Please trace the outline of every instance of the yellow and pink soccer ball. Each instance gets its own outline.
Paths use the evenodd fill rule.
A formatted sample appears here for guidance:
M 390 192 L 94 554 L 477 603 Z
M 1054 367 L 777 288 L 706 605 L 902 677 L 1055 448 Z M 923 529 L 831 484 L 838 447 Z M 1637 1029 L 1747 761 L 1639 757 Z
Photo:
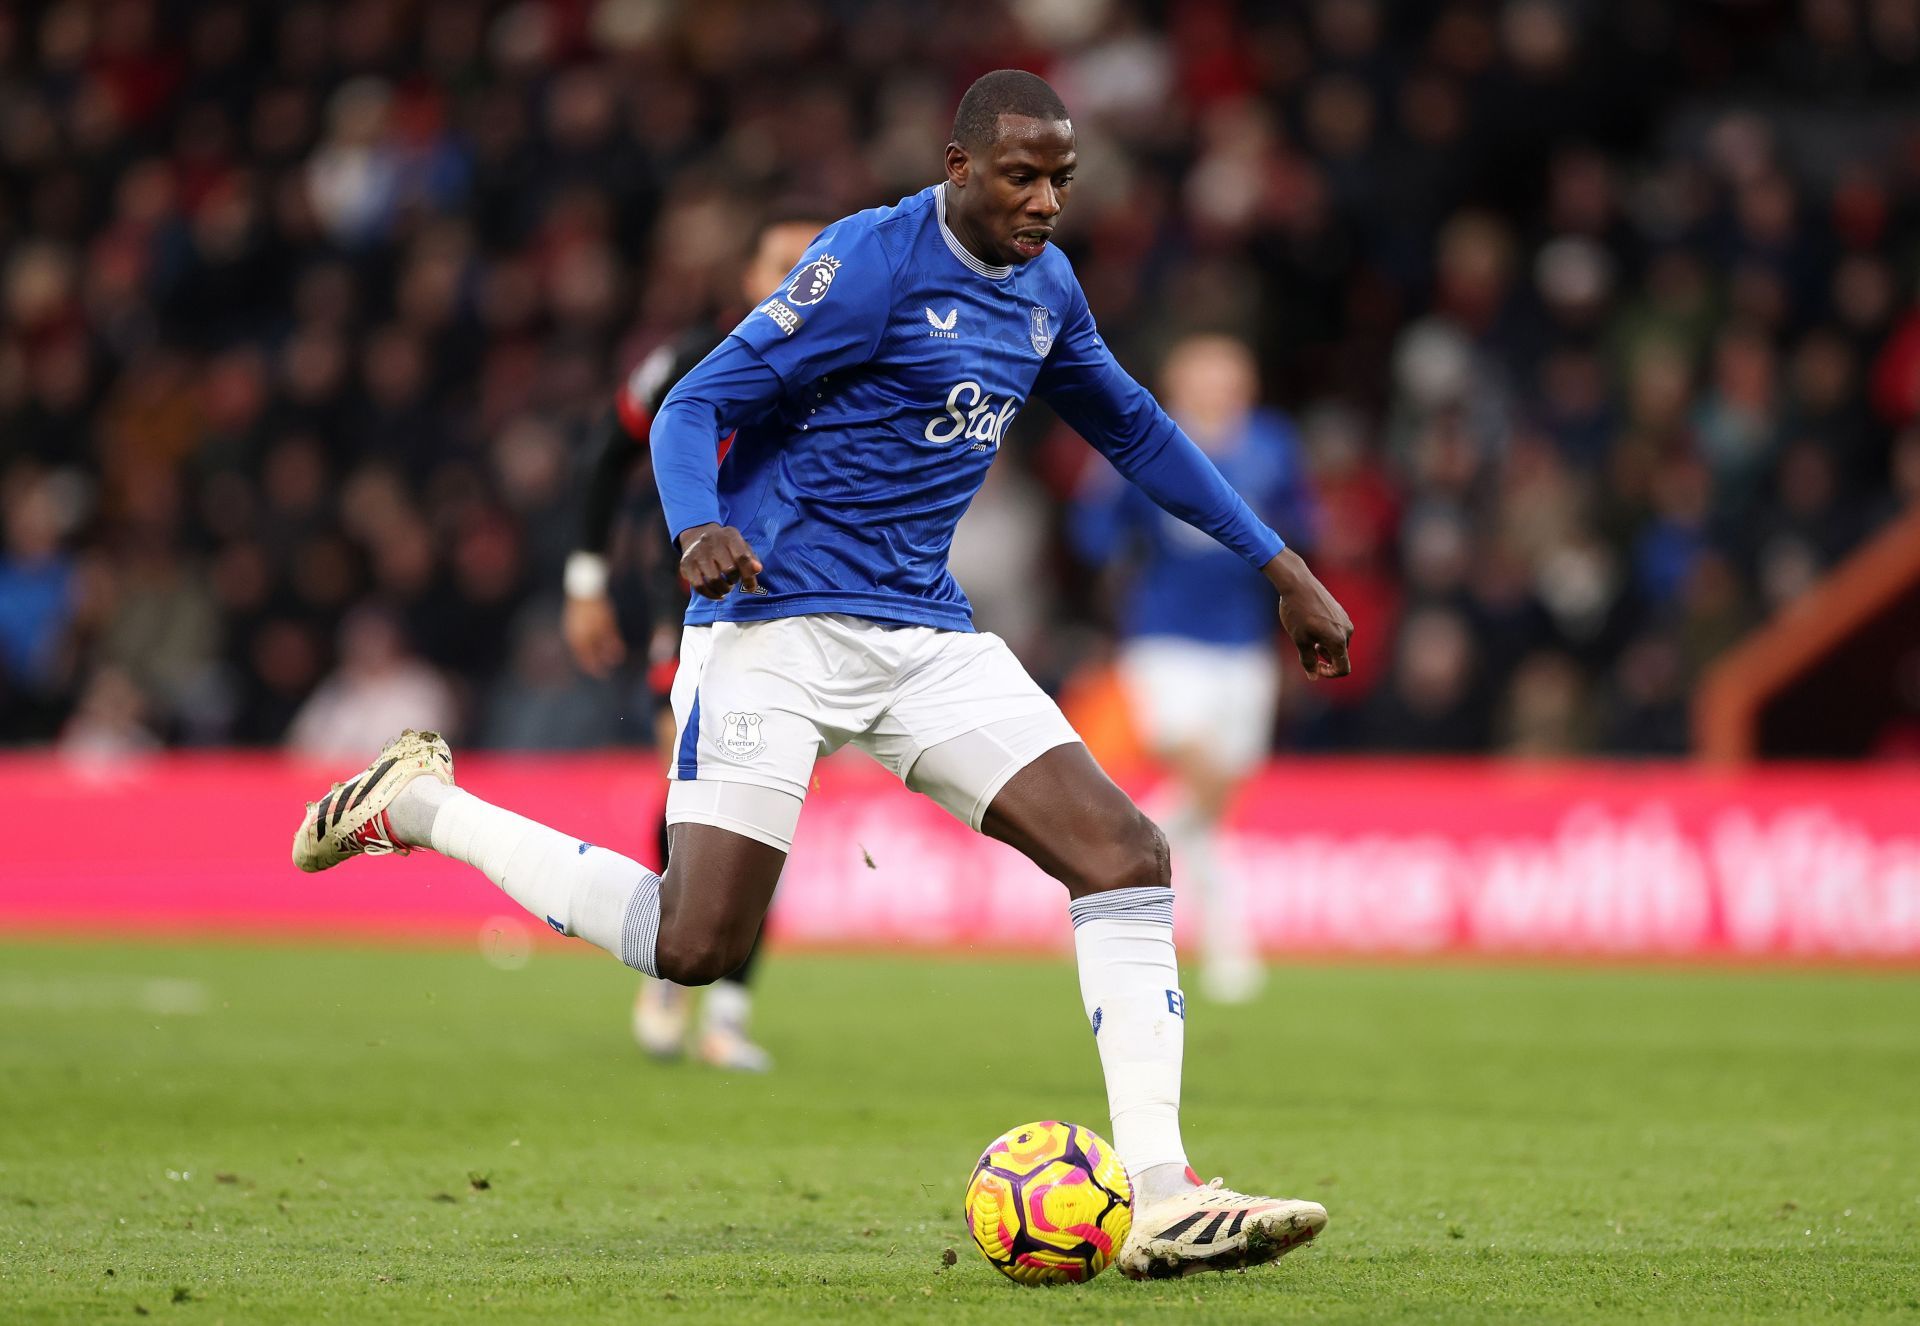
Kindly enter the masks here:
M 979 1158 L 967 1187 L 964 1210 L 972 1237 L 988 1261 L 1009 1278 L 1029 1286 L 1089 1281 L 1114 1260 L 1131 1227 L 1133 1194 L 1129 1177 L 1109 1143 L 1086 1127 L 1046 1120 L 1013 1128 L 994 1141 Z

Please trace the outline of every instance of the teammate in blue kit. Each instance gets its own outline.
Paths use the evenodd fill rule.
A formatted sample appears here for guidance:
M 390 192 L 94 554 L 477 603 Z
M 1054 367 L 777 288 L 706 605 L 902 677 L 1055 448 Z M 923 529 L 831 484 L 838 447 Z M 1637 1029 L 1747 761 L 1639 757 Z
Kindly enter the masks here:
M 1139 487 L 1120 482 L 1111 470 L 1094 466 L 1076 497 L 1070 526 L 1080 554 L 1095 565 L 1121 564 L 1129 570 L 1120 623 L 1119 675 L 1135 719 L 1152 751 L 1171 771 L 1172 796 L 1156 813 L 1172 845 L 1175 873 L 1196 884 L 1202 922 L 1202 989 L 1220 1002 L 1243 1002 L 1255 996 L 1263 978 L 1239 892 L 1221 870 L 1216 840 L 1218 825 L 1243 779 L 1268 753 L 1279 693 L 1271 592 L 1258 573 L 1212 539 L 1154 504 Z M 1261 516 L 1282 529 L 1305 532 L 1315 518 L 1295 432 L 1282 414 L 1257 407 L 1257 369 L 1248 346 L 1224 335 L 1196 335 L 1174 345 L 1162 371 L 1162 392 L 1168 411 Z
M 1344 676 L 1352 625 L 1344 611 L 1105 348 L 1068 262 L 1049 242 L 1076 169 L 1073 127 L 1052 88 L 1025 71 L 1001 70 L 978 79 L 960 102 L 942 184 L 828 227 L 785 283 L 671 391 L 652 426 L 654 472 L 685 578 L 695 591 L 672 698 L 679 729 L 668 804 L 673 849 L 665 875 L 486 803 L 454 786 L 450 752 L 435 734 L 403 733 L 370 767 L 311 806 L 293 842 L 296 864 L 319 871 L 357 854 L 427 847 L 473 865 L 555 930 L 589 939 L 646 974 L 702 985 L 729 971 L 751 946 L 773 894 L 817 757 L 853 743 L 970 826 L 1016 847 L 1067 887 L 1084 1005 L 1105 1073 L 1115 1145 L 1136 1186 L 1135 1223 L 1117 1262 L 1129 1276 L 1169 1276 L 1264 1263 L 1315 1236 L 1327 1221 L 1321 1205 L 1201 1185 L 1187 1163 L 1178 1120 L 1185 1009 L 1175 960 L 1168 848 L 1164 836 L 1101 771 L 1055 706 L 997 637 L 973 632 L 967 602 L 946 567 L 950 536 L 1020 406 L 1038 395 L 1156 502 L 1258 567 L 1278 593 L 1278 616 L 1310 676 Z M 716 466 L 713 439 L 737 429 L 726 459 Z

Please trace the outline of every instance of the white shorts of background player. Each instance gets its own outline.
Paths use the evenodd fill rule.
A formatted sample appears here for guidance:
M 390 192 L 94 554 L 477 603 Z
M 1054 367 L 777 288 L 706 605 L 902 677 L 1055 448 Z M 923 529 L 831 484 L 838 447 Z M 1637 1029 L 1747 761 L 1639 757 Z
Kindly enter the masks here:
M 1271 645 L 1228 646 L 1169 636 L 1141 636 L 1123 645 L 1118 670 L 1135 721 L 1150 748 L 1163 757 L 1178 751 L 1197 752 L 1231 780 L 1250 774 L 1269 754 L 1278 697 L 1280 671 Z M 1155 798 L 1149 811 L 1164 828 L 1173 849 L 1176 880 L 1191 879 L 1200 911 L 1204 990 L 1214 998 L 1238 1003 L 1253 996 L 1261 983 L 1254 932 L 1248 921 L 1247 889 L 1254 884 L 1224 861 L 1215 825 L 1176 788 Z
M 1150 749 L 1162 754 L 1185 748 L 1201 750 L 1222 772 L 1242 776 L 1258 766 L 1269 754 L 1279 692 L 1277 654 L 1271 645 L 1236 646 L 1212 644 L 1174 636 L 1140 636 L 1124 644 L 1119 655 L 1119 673 L 1132 715 Z
M 996 635 L 883 624 L 836 613 L 687 628 L 672 695 L 676 727 L 666 814 L 668 823 L 704 823 L 783 849 L 789 849 L 817 759 L 850 744 L 866 752 L 903 781 L 976 831 L 995 796 L 1013 775 L 1049 749 L 1080 740 L 1053 700 L 1034 682 L 1003 641 Z

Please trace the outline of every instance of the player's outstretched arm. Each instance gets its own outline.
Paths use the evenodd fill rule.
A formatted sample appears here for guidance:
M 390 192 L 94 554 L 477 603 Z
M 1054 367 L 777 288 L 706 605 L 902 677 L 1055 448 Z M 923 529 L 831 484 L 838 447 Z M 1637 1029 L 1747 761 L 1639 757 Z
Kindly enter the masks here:
M 656 483 L 668 528 L 680 553 L 679 572 L 694 592 L 711 599 L 723 599 L 736 583 L 751 592 L 759 592 L 757 577 L 764 567 L 737 529 L 724 524 L 717 490 L 719 465 L 715 441 L 730 421 L 756 416 L 778 400 L 784 387 L 776 372 L 736 335 L 728 338 L 680 380 L 661 407 L 651 432 Z
M 1118 471 L 1156 505 L 1210 535 L 1258 569 L 1266 566 L 1285 546 L 1279 535 L 1260 520 L 1199 447 L 1186 436 L 1146 390 L 1121 368 L 1099 336 L 1083 296 L 1075 289 L 1063 329 L 1050 351 L 1035 384 L 1035 393 L 1048 401 L 1058 415 L 1110 461 Z
M 1351 618 L 1294 551 L 1285 548 L 1261 569 L 1279 593 L 1279 616 L 1281 624 L 1298 651 L 1301 664 L 1309 678 L 1334 678 L 1348 675 L 1351 670 L 1348 645 L 1354 629 Z
M 1354 629 L 1350 617 L 1301 560 L 1247 505 L 1200 448 L 1183 433 L 1146 390 L 1121 368 L 1099 336 L 1089 312 L 1080 296 L 1035 385 L 1065 421 L 1105 455 L 1125 477 L 1162 508 L 1204 531 L 1260 569 L 1280 593 L 1279 617 L 1310 677 L 1329 678 L 1347 675 L 1351 671 L 1347 643 Z

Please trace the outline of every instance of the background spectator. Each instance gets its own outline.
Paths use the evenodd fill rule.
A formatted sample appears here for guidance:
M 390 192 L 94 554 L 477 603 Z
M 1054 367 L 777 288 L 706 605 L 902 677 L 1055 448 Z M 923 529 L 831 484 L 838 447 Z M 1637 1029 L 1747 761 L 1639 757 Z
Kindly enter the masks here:
M 1288 703 L 1289 738 L 1310 748 L 1672 752 L 1684 738 L 1683 695 L 1710 659 L 1920 496 L 1920 39 L 1920 0 L 1705 6 L 1470 0 L 1400 7 L 1373 0 L 1004 3 L 354 0 L 354 4 L 52 0 L 0 12 L 0 741 L 108 731 L 129 743 L 279 742 L 360 752 L 363 714 L 394 706 L 375 728 L 442 722 L 498 743 L 642 739 L 619 696 L 577 678 L 542 640 L 570 531 L 576 442 L 626 367 L 718 299 L 757 202 L 793 190 L 855 210 L 933 181 L 956 96 L 983 69 L 1016 62 L 1053 78 L 1076 115 L 1083 166 L 1062 234 L 1110 343 L 1142 378 L 1182 334 L 1222 330 L 1257 347 L 1263 397 L 1299 421 L 1325 515 L 1316 562 L 1361 626 L 1354 686 Z M 1065 551 L 1060 512 L 1091 455 L 1034 405 L 1024 410 L 958 556 L 990 618 L 1054 681 L 1102 655 L 1103 612 Z

